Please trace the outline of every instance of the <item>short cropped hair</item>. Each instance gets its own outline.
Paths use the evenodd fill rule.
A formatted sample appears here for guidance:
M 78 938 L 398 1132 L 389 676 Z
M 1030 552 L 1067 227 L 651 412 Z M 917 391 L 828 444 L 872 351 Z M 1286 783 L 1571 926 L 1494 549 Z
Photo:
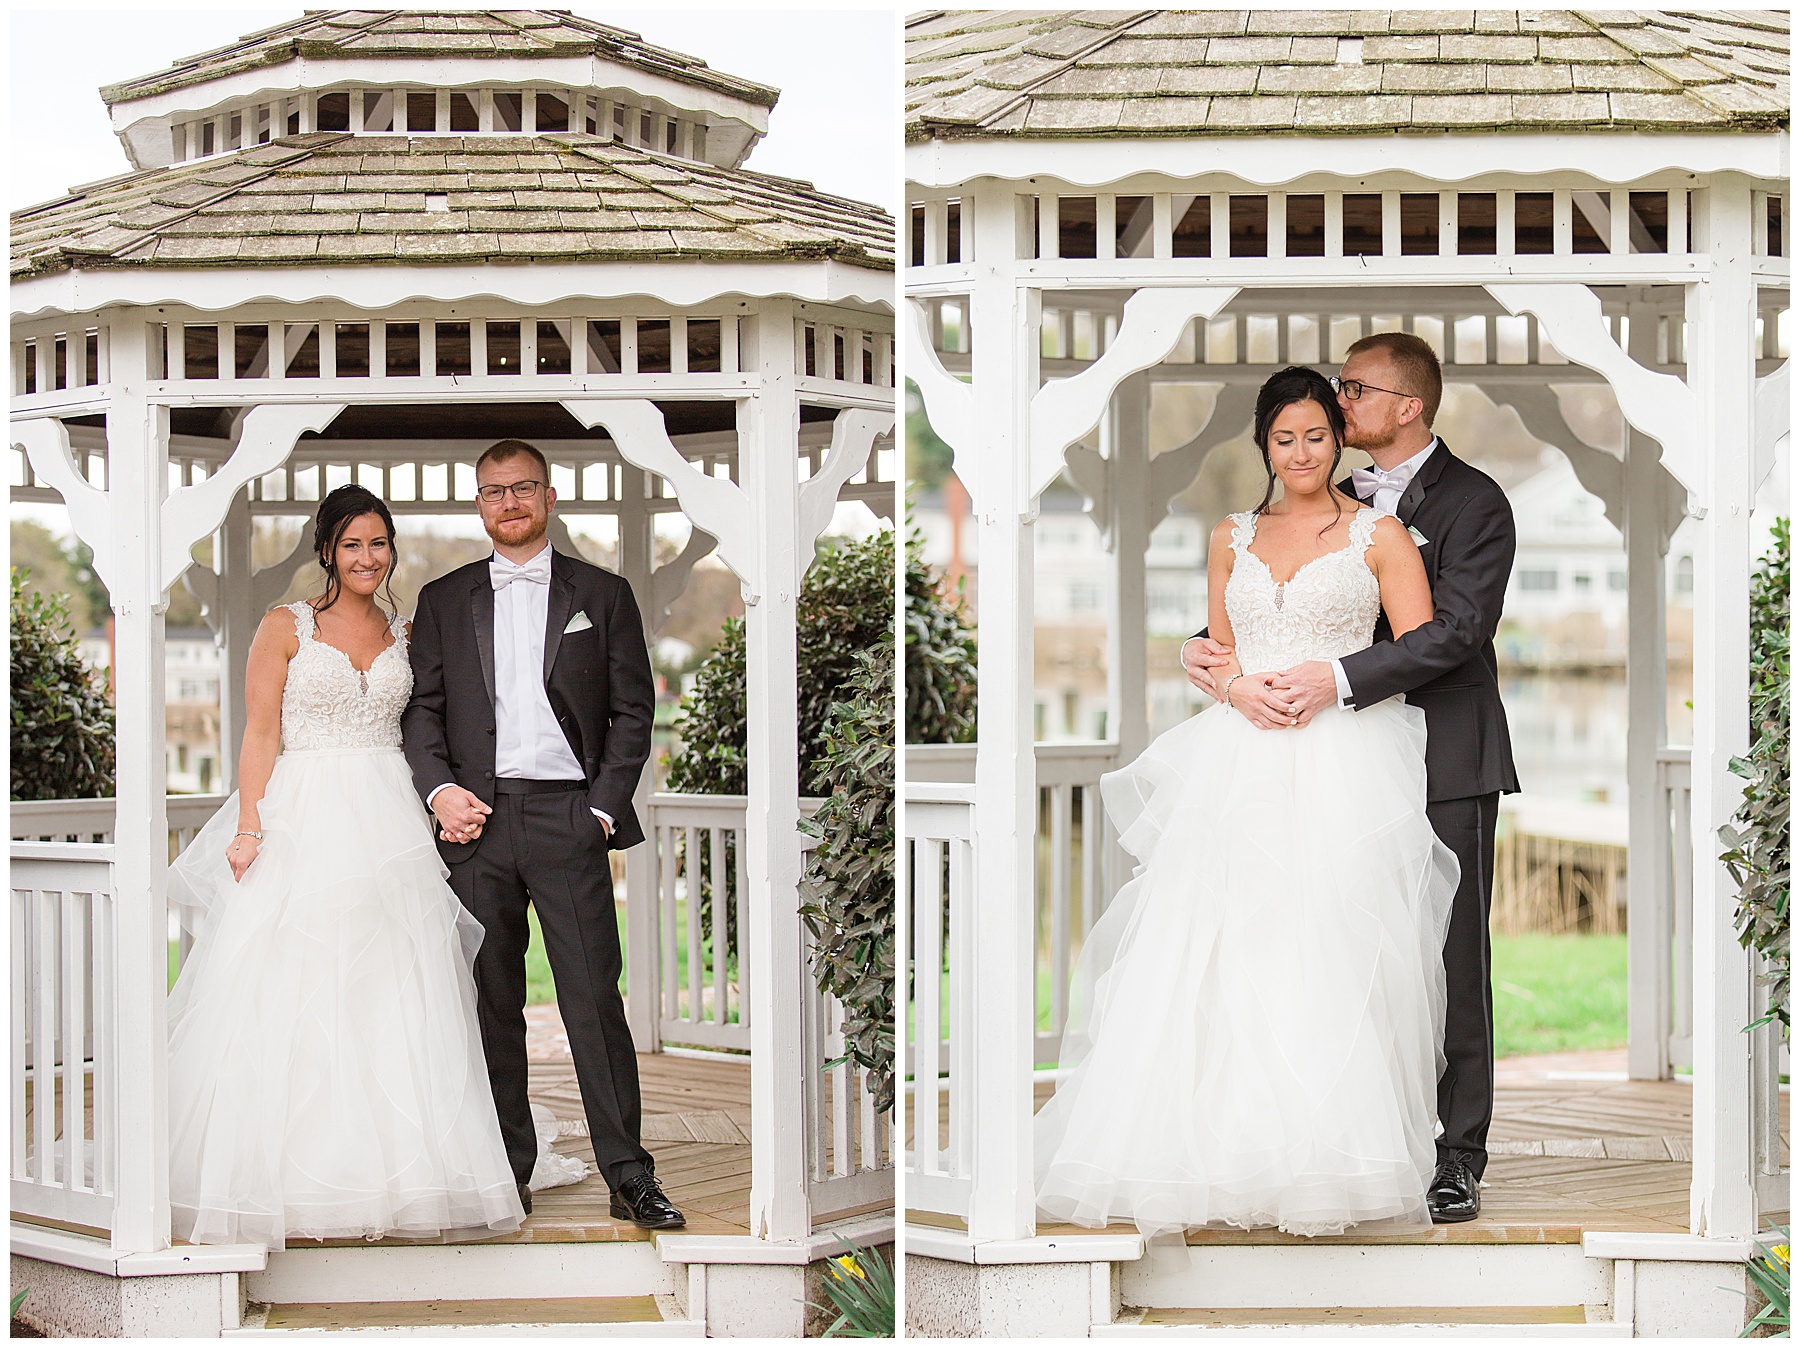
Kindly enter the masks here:
M 1436 354 L 1429 344 L 1415 335 L 1403 332 L 1382 332 L 1361 338 L 1350 346 L 1345 359 L 1369 351 L 1384 352 L 1394 366 L 1404 387 L 1398 391 L 1420 398 L 1423 404 L 1422 420 L 1428 428 L 1433 424 L 1442 398 L 1443 384 L 1441 365 Z
M 523 440 L 510 438 L 498 441 L 482 453 L 475 465 L 477 475 L 482 466 L 490 462 L 504 462 L 520 456 L 530 457 L 537 462 L 541 476 L 540 480 L 548 483 L 550 475 L 547 461 L 541 451 L 531 444 Z

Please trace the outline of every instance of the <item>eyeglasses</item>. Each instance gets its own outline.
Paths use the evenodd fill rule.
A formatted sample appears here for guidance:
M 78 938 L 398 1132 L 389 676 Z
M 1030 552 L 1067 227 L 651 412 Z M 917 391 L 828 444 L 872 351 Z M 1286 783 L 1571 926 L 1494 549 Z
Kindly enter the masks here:
M 1349 401 L 1358 401 L 1365 391 L 1385 392 L 1395 396 L 1406 398 L 1414 398 L 1418 396 L 1411 394 L 1370 385 L 1358 380 L 1344 380 L 1337 376 L 1329 376 L 1328 381 L 1335 392 L 1340 394 Z
M 504 501 L 509 491 L 520 503 L 528 503 L 537 499 L 540 490 L 546 485 L 540 481 L 527 479 L 508 484 L 491 484 L 479 487 L 476 494 L 483 501 L 490 504 L 498 504 Z

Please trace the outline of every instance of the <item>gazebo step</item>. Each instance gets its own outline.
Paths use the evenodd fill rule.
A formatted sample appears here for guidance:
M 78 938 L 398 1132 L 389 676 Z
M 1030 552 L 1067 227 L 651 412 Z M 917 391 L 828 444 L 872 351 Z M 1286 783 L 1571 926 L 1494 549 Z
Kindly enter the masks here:
M 1120 1298 L 1127 1305 L 1149 1308 L 1210 1307 L 1216 1309 L 1297 1306 L 1315 1311 L 1409 1307 L 1425 1302 L 1448 1308 L 1609 1305 L 1612 1293 L 1611 1262 L 1586 1256 L 1579 1244 L 1546 1241 L 1541 1243 L 1399 1244 L 1194 1244 L 1169 1256 L 1155 1253 L 1120 1265 Z
M 1417 1306 L 1222 1308 L 1168 1307 L 1126 1312 L 1117 1323 L 1094 1326 L 1093 1337 L 1132 1337 L 1153 1334 L 1255 1336 L 1323 1335 L 1436 1336 L 1448 1333 L 1488 1337 L 1630 1337 L 1630 1326 L 1614 1323 L 1605 1308 L 1576 1305 L 1462 1306 Z
M 285 1305 L 448 1302 L 469 1298 L 588 1298 L 643 1297 L 673 1293 L 676 1270 L 661 1259 L 653 1239 L 631 1239 L 581 1242 L 430 1245 L 359 1245 L 296 1247 L 270 1253 L 265 1270 L 244 1275 L 245 1296 L 254 1303 Z
M 517 1297 L 465 1300 L 276 1303 L 252 1307 L 241 1328 L 225 1332 L 233 1337 L 302 1334 L 510 1337 L 514 1335 L 580 1337 L 705 1337 L 701 1323 L 680 1319 L 671 1297 L 635 1296 L 529 1298 Z

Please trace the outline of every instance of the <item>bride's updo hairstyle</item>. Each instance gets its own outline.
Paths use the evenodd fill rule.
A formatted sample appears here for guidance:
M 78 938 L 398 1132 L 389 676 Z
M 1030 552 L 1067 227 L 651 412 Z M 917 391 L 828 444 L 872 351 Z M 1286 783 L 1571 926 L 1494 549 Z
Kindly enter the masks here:
M 397 541 L 393 519 L 389 507 L 378 495 L 357 484 L 346 484 L 331 491 L 320 504 L 315 519 L 314 541 L 315 555 L 326 577 L 323 601 L 315 611 L 322 612 L 333 605 L 342 591 L 335 560 L 336 548 L 351 522 L 367 514 L 376 514 L 386 527 L 390 551 L 390 564 L 384 580 L 387 601 L 391 609 L 397 609 L 397 603 L 391 587 L 398 561 Z
M 1327 378 L 1306 366 L 1290 366 L 1269 377 L 1260 388 L 1256 402 L 1253 437 L 1262 457 L 1267 478 L 1265 495 L 1256 509 L 1256 514 L 1266 513 L 1272 502 L 1277 480 L 1269 454 L 1268 441 L 1274 419 L 1283 409 L 1298 402 L 1309 401 L 1318 403 L 1325 415 L 1334 440 L 1334 454 L 1328 477 L 1335 479 L 1340 463 L 1346 432 L 1346 422 L 1335 392 Z

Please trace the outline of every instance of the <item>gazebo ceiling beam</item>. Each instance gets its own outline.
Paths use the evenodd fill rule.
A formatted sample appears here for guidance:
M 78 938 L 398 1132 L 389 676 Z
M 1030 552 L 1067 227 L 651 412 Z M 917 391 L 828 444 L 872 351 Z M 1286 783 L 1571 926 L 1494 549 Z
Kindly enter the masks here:
M 1788 172 L 1787 133 L 1732 132 L 1610 133 L 1571 135 L 1560 132 L 1512 132 L 1480 138 L 1454 135 L 1343 135 L 1329 138 L 1332 171 L 1341 181 L 1406 173 L 1438 184 L 1460 184 L 1492 175 L 1518 175 L 1539 180 L 1554 173 L 1622 185 L 1673 173 L 1704 175 L 1738 173 L 1766 182 L 1784 182 Z M 907 181 L 925 190 L 952 189 L 980 178 L 1025 182 L 1053 164 L 1056 181 L 1097 189 L 1148 174 L 1183 180 L 1221 174 L 1271 189 L 1319 174 L 1321 138 L 1309 136 L 1247 135 L 1206 137 L 929 140 L 908 145 L 905 158 Z

